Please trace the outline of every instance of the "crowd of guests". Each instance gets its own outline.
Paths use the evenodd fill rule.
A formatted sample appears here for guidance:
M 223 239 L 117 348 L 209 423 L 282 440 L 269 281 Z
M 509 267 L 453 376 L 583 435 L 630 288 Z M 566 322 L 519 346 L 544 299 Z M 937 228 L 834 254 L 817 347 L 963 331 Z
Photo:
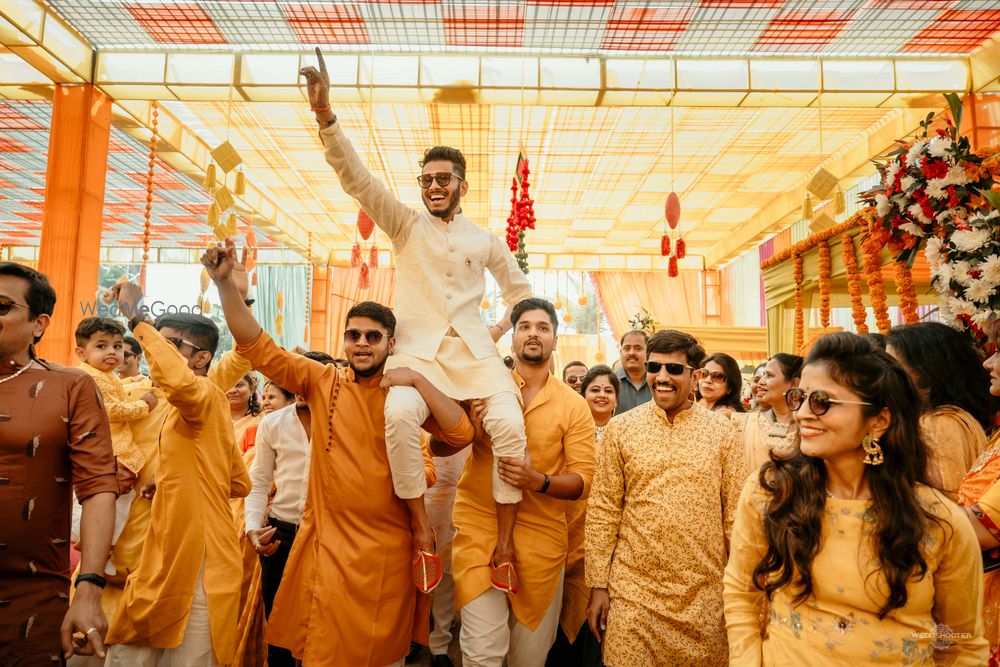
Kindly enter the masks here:
M 217 359 L 218 330 L 206 317 L 183 315 L 131 319 L 132 338 L 117 320 L 87 317 L 76 330 L 79 371 L 47 363 L 33 354 L 56 300 L 44 276 L 24 266 L 0 263 L 0 450 L 4 483 L 0 488 L 0 598 L 7 600 L 0 638 L 0 663 L 98 665 L 401 665 L 413 646 L 430 645 L 432 665 L 450 665 L 456 634 L 464 665 L 574 665 L 997 664 L 1000 592 L 994 572 L 984 573 L 982 550 L 1000 547 L 1000 448 L 991 440 L 1000 394 L 1000 354 L 985 361 L 967 335 L 934 322 L 894 327 L 886 337 L 840 333 L 820 337 L 805 357 L 775 354 L 745 382 L 735 359 L 724 353 L 707 354 L 695 338 L 677 330 L 625 333 L 618 368 L 572 362 L 553 374 L 558 319 L 550 302 L 533 296 L 513 308 L 512 370 L 523 407 L 528 446 L 524 459 L 500 459 L 499 477 L 523 492 L 514 527 L 516 591 L 493 582 L 492 558 L 498 535 L 492 444 L 483 427 L 484 401 L 453 402 L 411 369 L 384 369 L 398 331 L 392 311 L 374 302 L 356 304 L 345 321 L 346 370 L 324 351 L 285 351 L 263 332 L 245 303 L 245 278 L 222 252 L 213 276 L 237 347 Z M 385 446 L 385 388 L 413 386 L 431 410 L 423 425 L 424 501 L 443 566 L 440 583 L 426 596 L 413 584 L 408 506 L 396 495 Z M 114 288 L 126 314 L 142 297 L 136 285 Z M 68 571 L 70 541 L 82 556 L 72 580 Z M 71 538 L 71 499 L 79 505 Z

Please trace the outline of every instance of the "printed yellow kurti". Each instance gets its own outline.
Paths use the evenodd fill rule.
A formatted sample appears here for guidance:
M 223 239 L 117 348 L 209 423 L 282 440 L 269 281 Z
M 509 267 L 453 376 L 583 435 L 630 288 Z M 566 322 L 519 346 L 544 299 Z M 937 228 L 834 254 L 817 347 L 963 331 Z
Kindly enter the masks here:
M 965 410 L 952 406 L 942 406 L 924 414 L 920 421 L 928 450 L 928 481 L 935 487 L 943 491 L 953 502 L 958 500 L 958 489 L 964 477 L 981 453 L 986 450 L 988 443 L 986 435 L 981 425 Z
M 145 417 L 149 414 L 148 404 L 142 400 L 129 400 L 120 379 L 112 372 L 104 372 L 82 361 L 78 366 L 93 378 L 101 393 L 111 430 L 114 453 L 118 464 L 137 474 L 145 464 L 146 457 L 141 448 L 134 445 L 133 433 L 130 424 Z
M 223 391 L 209 378 L 195 375 L 175 347 L 164 339 L 150 324 L 140 323 L 133 332 L 145 351 L 151 374 L 165 394 L 170 405 L 159 438 L 157 488 L 152 504 L 150 522 L 137 569 L 127 581 L 123 599 L 109 630 L 107 643 L 125 643 L 160 648 L 176 648 L 182 641 L 200 570 L 204 567 L 204 587 L 208 606 L 214 659 L 221 664 L 229 664 L 235 651 L 240 579 L 233 576 L 241 567 L 240 549 L 228 499 L 248 494 L 251 482 L 234 441 L 230 411 Z
M 771 452 L 775 451 L 779 456 L 795 452 L 797 432 L 794 424 L 780 425 L 775 422 L 772 411 L 757 411 L 746 413 L 734 413 L 728 416 L 741 433 L 744 452 L 744 463 L 748 473 L 757 473 L 763 464 L 771 460 Z
M 994 522 L 1000 521 L 1000 484 L 995 483 L 1000 477 L 1000 432 L 995 432 L 991 439 L 988 448 L 975 461 L 963 480 L 959 488 L 959 504 L 966 507 L 977 505 L 980 509 L 992 513 Z M 986 636 L 991 648 L 991 655 L 1000 655 L 1000 571 L 993 571 L 984 575 L 983 616 Z M 978 505 L 985 497 L 987 503 L 986 508 Z M 993 500 L 985 496 L 993 489 Z
M 411 638 L 426 641 L 429 622 L 428 597 L 417 594 L 410 575 L 411 533 L 406 505 L 394 495 L 386 453 L 384 413 L 385 391 L 379 387 L 382 375 L 356 378 L 350 369 L 341 370 L 283 350 L 264 332 L 252 343 L 236 348 L 277 385 L 305 397 L 311 411 L 311 449 L 307 496 L 302 519 L 265 632 L 266 642 L 289 649 L 307 667 L 383 667 L 406 656 Z M 472 426 L 465 416 L 459 423 L 442 432 L 431 419 L 423 427 L 456 446 L 468 443 L 472 436 Z
M 509 598 L 514 617 L 530 629 L 536 628 L 549 606 L 565 568 L 568 545 L 568 533 L 566 517 L 569 502 L 526 490 L 518 511 L 514 534 L 515 552 L 521 591 Z M 552 375 L 524 410 L 527 438 L 527 449 L 533 469 L 551 475 L 577 473 L 584 481 L 583 498 L 587 497 L 594 470 L 594 422 L 585 400 L 559 379 Z M 497 518 L 491 488 L 493 461 L 492 449 L 477 440 L 458 484 L 453 519 L 456 531 L 452 547 L 452 569 L 456 590 L 456 605 L 459 609 L 490 588 L 489 564 L 497 539 Z M 523 380 L 513 374 L 518 386 L 523 386 Z
M 812 564 L 814 594 L 800 605 L 793 605 L 794 590 L 782 589 L 775 594 L 768 614 L 764 616 L 765 598 L 752 582 L 752 572 L 768 549 L 761 522 L 769 497 L 752 477 L 743 489 L 733 537 L 733 549 L 725 577 L 725 608 L 732 665 L 747 666 L 807 665 L 811 667 L 854 665 L 986 666 L 988 648 L 980 615 L 982 599 L 981 561 L 974 532 L 962 510 L 938 492 L 919 485 L 918 500 L 942 522 L 941 528 L 931 522 L 923 553 L 929 567 L 925 576 L 908 584 L 908 604 L 880 621 L 876 614 L 885 598 L 885 580 L 878 574 L 872 539 L 875 517 L 870 501 L 827 498 L 823 514 L 821 544 Z M 933 647 L 937 624 L 948 627 L 950 646 Z M 760 621 L 768 622 L 766 640 L 760 637 Z
M 612 419 L 605 428 L 586 520 L 586 583 L 591 588 L 608 588 L 611 600 L 602 656 L 607 667 L 646 667 L 650 665 L 726 665 L 726 633 L 722 607 L 722 577 L 728 554 L 729 537 L 741 488 L 746 477 L 742 444 L 737 430 L 728 419 L 697 405 L 680 413 L 670 425 L 663 410 L 650 401 Z
M 560 615 L 560 626 L 571 644 L 575 642 L 577 635 L 586 620 L 586 614 L 590 591 L 585 582 L 585 528 L 586 510 L 590 499 L 583 499 L 569 502 L 567 510 L 568 536 L 568 550 L 563 589 L 563 600 Z M 603 427 L 595 427 L 595 461 L 599 459 L 600 445 L 603 435 Z

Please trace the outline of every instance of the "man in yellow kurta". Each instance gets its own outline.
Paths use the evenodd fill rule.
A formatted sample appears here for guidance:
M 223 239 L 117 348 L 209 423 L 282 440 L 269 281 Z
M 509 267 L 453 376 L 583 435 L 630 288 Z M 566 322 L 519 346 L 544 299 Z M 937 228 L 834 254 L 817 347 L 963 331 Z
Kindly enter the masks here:
M 553 306 L 545 299 L 533 298 L 519 302 L 512 310 L 515 379 L 522 395 L 528 443 L 526 460 L 502 458 L 498 467 L 506 482 L 524 491 L 514 530 L 518 574 L 525 585 L 518 595 L 508 597 L 491 585 L 488 561 L 497 539 L 495 505 L 489 490 L 493 460 L 488 436 L 480 433 L 459 483 L 453 517 L 456 530 L 452 550 L 452 569 L 462 620 L 460 639 L 465 667 L 499 667 L 506 655 L 510 667 L 541 667 L 556 636 L 562 597 L 562 581 L 567 555 L 566 501 L 586 497 L 594 469 L 594 422 L 585 400 L 549 371 L 551 355 L 556 345 L 557 318 Z M 455 450 L 435 444 L 435 454 L 447 455 Z M 481 418 L 481 405 L 475 404 L 472 413 Z
M 123 598 L 126 577 L 137 569 L 150 520 L 152 500 L 141 493 L 131 505 L 126 524 L 117 542 L 112 549 L 110 561 L 118 574 L 108 578 L 108 583 L 102 592 L 101 603 L 107 618 L 113 619 Z M 150 484 L 155 484 L 158 461 L 157 453 L 160 434 L 170 406 L 161 388 L 152 386 L 152 382 L 144 375 L 136 375 L 123 382 L 127 400 L 134 401 L 149 391 L 157 398 L 157 404 L 146 417 L 131 423 L 134 444 L 144 457 L 145 462 L 138 474 L 135 488 L 139 493 Z M 209 368 L 208 377 L 224 392 L 251 369 L 250 363 L 234 352 L 229 352 Z M 97 666 L 105 664 L 103 660 L 91 657 L 85 660 L 79 656 L 73 659 L 73 667 Z
M 694 374 L 706 354 L 695 338 L 686 333 L 668 330 L 655 333 L 648 341 L 646 371 L 653 400 L 612 419 L 605 428 L 587 513 L 585 535 L 586 548 L 585 565 L 587 585 L 592 588 L 587 620 L 596 637 L 602 640 L 604 663 L 609 667 L 645 667 L 649 665 L 691 665 L 717 667 L 728 664 L 727 640 L 723 609 L 723 576 L 736 509 L 746 475 L 740 436 L 729 420 L 689 401 Z
M 389 308 L 370 302 L 357 303 L 346 316 L 345 349 L 351 367 L 338 369 L 281 349 L 263 330 L 243 304 L 236 285 L 246 282 L 245 268 L 237 264 L 231 240 L 225 249 L 210 249 L 202 260 L 219 291 L 222 307 L 239 352 L 278 385 L 301 396 L 309 406 L 311 450 L 307 494 L 303 514 L 268 621 L 266 642 L 287 648 L 307 667 L 380 667 L 403 664 L 411 638 L 426 641 L 429 617 L 427 601 L 410 583 L 410 533 L 407 507 L 394 493 L 385 447 L 385 387 L 402 385 L 414 387 L 424 397 L 434 418 L 423 425 L 435 435 L 459 446 L 470 442 L 473 428 L 461 408 L 416 373 L 404 367 L 382 372 L 393 345 L 396 320 Z
M 108 653 L 108 666 L 156 665 L 162 658 L 183 665 L 228 665 L 235 650 L 240 578 L 232 575 L 241 567 L 240 548 L 229 505 L 230 497 L 246 496 L 251 484 L 233 437 L 228 403 L 222 390 L 206 376 L 218 342 L 218 328 L 205 317 L 183 314 L 162 316 L 154 327 L 137 306 L 143 295 L 137 286 L 122 283 L 115 287 L 122 312 L 135 315 L 129 324 L 146 353 L 152 379 L 158 383 L 170 405 L 160 434 L 156 486 L 149 527 L 137 569 L 128 578 L 122 602 L 109 629 L 107 642 L 114 645 Z

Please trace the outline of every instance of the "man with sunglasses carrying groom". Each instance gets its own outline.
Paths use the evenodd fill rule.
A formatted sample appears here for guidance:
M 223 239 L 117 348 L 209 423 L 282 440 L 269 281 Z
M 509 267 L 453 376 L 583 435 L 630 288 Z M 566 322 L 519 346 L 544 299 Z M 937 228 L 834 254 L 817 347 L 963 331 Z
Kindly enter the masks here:
M 392 242 L 396 265 L 394 311 L 399 323 L 395 354 L 388 359 L 386 369 L 412 368 L 453 400 L 485 399 L 487 405 L 483 425 L 493 442 L 494 464 L 491 489 L 497 505 L 498 537 L 490 561 L 492 585 L 512 595 L 518 588 L 513 543 L 514 524 L 522 490 L 500 479 L 496 463 L 503 457 L 523 459 L 526 445 L 525 427 L 517 389 L 494 344 L 510 327 L 510 310 L 489 329 L 482 324 L 479 305 L 484 297 L 484 270 L 492 273 L 510 307 L 533 295 L 529 284 L 503 241 L 463 216 L 460 199 L 469 191 L 464 155 L 454 147 L 438 146 L 428 149 L 419 163 L 423 171 L 416 177 L 425 211 L 408 208 L 368 171 L 344 134 L 329 104 L 330 79 L 321 53 L 317 48 L 318 67 L 303 67 L 310 104 L 318 124 L 327 162 L 334 168 L 345 192 L 354 198 Z M 413 537 L 412 576 L 418 589 L 427 593 L 440 582 L 443 570 L 423 498 L 426 487 L 418 427 L 430 415 L 427 403 L 413 387 L 393 386 L 385 401 L 386 444 L 395 494 L 408 506 Z
M 728 418 L 691 402 L 693 385 L 706 352 L 693 336 L 676 330 L 661 330 L 649 338 L 646 353 L 646 381 L 653 399 L 612 419 L 605 427 L 589 501 L 585 532 L 586 583 L 591 589 L 587 623 L 602 644 L 603 660 L 608 667 L 636 665 L 692 665 L 720 667 L 728 664 L 727 634 L 723 612 L 723 572 L 728 559 L 729 541 L 738 501 L 746 476 L 741 437 Z

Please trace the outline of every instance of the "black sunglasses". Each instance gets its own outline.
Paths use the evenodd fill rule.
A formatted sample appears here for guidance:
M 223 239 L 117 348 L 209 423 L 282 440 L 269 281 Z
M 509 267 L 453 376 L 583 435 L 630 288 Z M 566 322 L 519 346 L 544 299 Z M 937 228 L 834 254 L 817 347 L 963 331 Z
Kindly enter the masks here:
M 378 330 L 369 330 L 363 331 L 356 329 L 347 329 L 344 333 L 344 337 L 345 341 L 353 343 L 358 343 L 363 335 L 368 345 L 377 345 L 382 341 L 384 334 Z
M 685 364 L 674 362 L 663 363 L 654 361 L 645 361 L 646 372 L 652 374 L 659 374 L 661 368 L 665 368 L 668 374 L 675 376 L 679 376 L 683 374 L 686 369 L 697 370 L 690 366 Z
M 0 297 L 0 316 L 7 315 L 13 307 L 19 307 L 31 310 L 28 306 L 18 303 L 11 299 L 4 297 Z
M 726 379 L 725 373 L 718 371 L 714 371 L 710 372 L 702 368 L 701 380 L 711 380 L 714 382 L 724 382 Z
M 173 337 L 165 337 L 166 340 L 171 343 L 177 348 L 180 349 L 183 344 L 186 344 L 193 348 L 196 352 L 198 351 L 202 351 L 205 349 L 198 346 L 192 342 L 186 339 Z
M 441 187 L 446 187 L 450 184 L 453 177 L 459 180 L 464 180 L 455 174 L 444 172 L 440 173 L 434 174 L 424 174 L 417 177 L 417 182 L 422 189 L 429 189 L 434 181 Z
M 826 392 L 820 390 L 814 391 L 808 394 L 801 388 L 796 387 L 790 389 L 785 392 L 785 398 L 787 406 L 794 412 L 798 411 L 802 404 L 808 401 L 810 411 L 816 416 L 821 416 L 825 415 L 833 404 L 841 404 L 874 405 L 868 402 L 841 400 L 831 398 Z
M 124 360 L 128 360 L 136 356 L 133 352 L 126 351 L 122 354 L 124 354 Z

